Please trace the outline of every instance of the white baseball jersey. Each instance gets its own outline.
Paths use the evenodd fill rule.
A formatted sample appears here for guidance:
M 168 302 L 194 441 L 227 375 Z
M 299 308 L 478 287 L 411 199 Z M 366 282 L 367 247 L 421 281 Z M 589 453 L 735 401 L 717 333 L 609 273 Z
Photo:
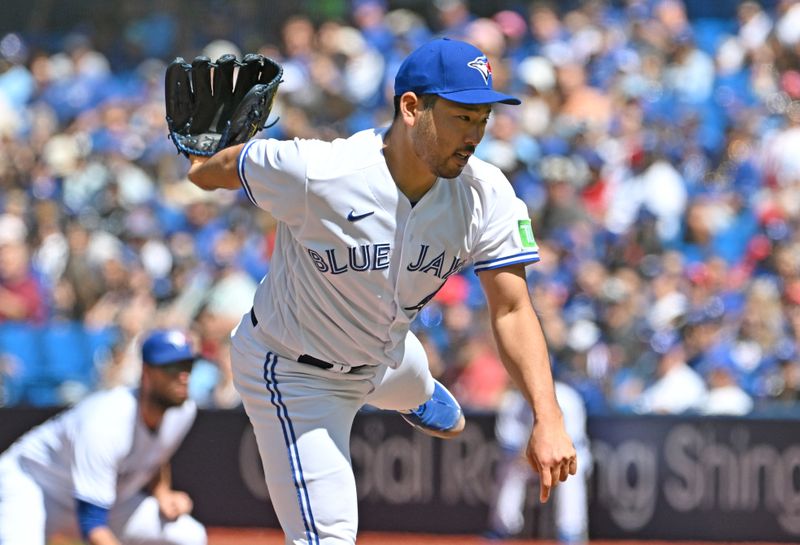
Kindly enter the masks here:
M 252 140 L 239 155 L 238 174 L 250 201 L 278 219 L 276 247 L 270 271 L 257 290 L 254 306 L 262 342 L 280 354 L 294 359 L 304 353 L 336 364 L 386 364 L 395 368 L 402 359 L 404 340 L 412 320 L 449 277 L 470 263 L 476 272 L 512 264 L 538 261 L 539 257 L 526 208 L 499 169 L 472 156 L 458 179 L 438 179 L 430 190 L 414 205 L 399 191 L 390 174 L 382 151 L 385 131 L 371 129 L 331 142 L 311 140 Z
M 61 499 L 62 503 L 74 505 L 75 498 L 106 508 L 132 497 L 150 481 L 160 467 L 172 457 L 193 424 L 197 406 L 190 400 L 178 407 L 168 409 L 158 430 L 152 432 L 142 422 L 138 412 L 137 391 L 123 387 L 113 389 L 92 394 L 73 407 L 28 432 L 12 446 L 8 454 L 16 456 L 19 464 L 39 485 L 48 496 Z

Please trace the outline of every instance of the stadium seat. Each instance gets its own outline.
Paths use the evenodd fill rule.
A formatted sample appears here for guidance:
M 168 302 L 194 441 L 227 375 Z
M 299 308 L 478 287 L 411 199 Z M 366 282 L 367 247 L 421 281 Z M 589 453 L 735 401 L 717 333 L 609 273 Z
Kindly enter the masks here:
M 4 405 L 11 406 L 25 402 L 25 393 L 27 385 L 41 376 L 42 372 L 42 360 L 39 341 L 40 332 L 37 326 L 20 322 L 5 322 L 0 325 L 0 395 L 0 399 Z
M 6 322 L 0 325 L 0 355 L 11 368 L 8 373 L 23 381 L 28 381 L 40 376 L 42 369 L 42 354 L 40 348 L 40 330 L 37 326 L 20 322 Z
M 86 333 L 82 325 L 78 322 L 52 322 L 42 329 L 41 342 L 44 361 L 44 378 L 59 383 L 66 381 L 76 381 L 88 385 L 92 382 L 93 361 Z
M 50 407 L 62 405 L 63 401 L 60 395 L 58 384 L 47 380 L 39 379 L 26 384 L 24 389 L 23 396 L 19 403 L 36 407 Z

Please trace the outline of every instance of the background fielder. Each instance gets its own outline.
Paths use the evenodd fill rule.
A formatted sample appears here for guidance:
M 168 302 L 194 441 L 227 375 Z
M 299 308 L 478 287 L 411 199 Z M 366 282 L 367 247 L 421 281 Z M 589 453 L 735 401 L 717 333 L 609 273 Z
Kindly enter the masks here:
M 206 531 L 190 514 L 192 503 L 187 494 L 171 489 L 169 461 L 194 423 L 197 407 L 188 397 L 188 379 L 195 356 L 185 335 L 178 330 L 152 332 L 142 345 L 142 377 L 139 389 L 120 387 L 92 394 L 76 405 L 23 435 L 0 458 L 0 545 L 44 545 L 52 534 L 81 536 L 91 545 L 206 545 Z
M 499 476 L 490 507 L 489 535 L 496 538 L 509 538 L 521 533 L 525 518 L 524 510 L 530 482 L 533 476 L 530 466 L 523 461 L 523 454 L 526 440 L 535 424 L 533 415 L 521 393 L 513 387 L 504 395 L 498 411 L 495 428 L 495 436 L 504 455 L 498 467 Z M 568 480 L 556 490 L 554 499 L 555 530 L 560 543 L 579 544 L 588 541 L 588 480 L 591 468 L 591 456 L 586 427 L 586 409 L 580 394 L 572 387 L 563 381 L 555 381 L 556 396 L 563 413 L 565 425 L 581 460 L 576 476 Z
M 353 544 L 357 533 L 357 497 L 349 456 L 349 435 L 353 417 L 364 403 L 401 410 L 449 405 L 447 393 L 430 377 L 424 352 L 409 330 L 409 323 L 452 274 L 471 263 L 479 274 L 489 302 L 493 328 L 503 361 L 533 407 L 539 422 L 529 440 L 528 456 L 542 476 L 541 499 L 548 499 L 551 487 L 576 471 L 576 458 L 555 399 L 545 343 L 529 299 L 523 265 L 539 259 L 525 207 L 499 170 L 471 156 L 481 139 L 493 102 L 519 103 L 518 99 L 493 91 L 489 61 L 478 49 L 466 43 L 440 38 L 412 52 L 400 68 L 395 81 L 396 116 L 389 130 L 368 130 L 335 142 L 257 140 L 222 150 L 209 159 L 194 157 L 188 177 L 203 189 L 243 187 L 252 203 L 270 212 L 279 222 L 271 270 L 256 293 L 253 311 L 242 320 L 233 337 L 232 354 L 235 381 L 256 434 L 272 502 L 289 543 Z

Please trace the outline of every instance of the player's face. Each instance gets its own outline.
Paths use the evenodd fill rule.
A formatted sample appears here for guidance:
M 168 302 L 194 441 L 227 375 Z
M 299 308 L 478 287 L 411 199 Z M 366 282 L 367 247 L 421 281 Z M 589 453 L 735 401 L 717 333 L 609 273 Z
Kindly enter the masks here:
M 430 109 L 422 110 L 414 131 L 413 140 L 415 153 L 428 167 L 433 175 L 443 178 L 455 178 L 460 174 L 483 137 L 491 109 L 491 105 L 467 105 L 439 98 Z
M 188 398 L 188 387 L 190 374 L 194 363 L 191 359 L 166 365 L 158 366 L 149 366 L 148 371 L 150 375 L 150 383 L 151 387 L 150 396 L 153 401 L 166 408 L 178 406 L 184 403 Z

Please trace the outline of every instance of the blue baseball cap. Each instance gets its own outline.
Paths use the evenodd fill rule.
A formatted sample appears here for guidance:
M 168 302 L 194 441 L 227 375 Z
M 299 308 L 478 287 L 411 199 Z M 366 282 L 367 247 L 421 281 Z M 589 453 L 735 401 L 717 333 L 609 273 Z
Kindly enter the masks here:
M 467 104 L 486 104 L 498 102 L 508 104 L 518 105 L 522 102 L 515 97 L 495 91 L 492 87 L 492 69 L 487 57 L 476 47 L 466 42 L 444 38 L 439 38 L 424 44 L 410 54 L 399 67 L 395 80 L 395 96 L 399 96 L 407 92 L 413 92 L 418 95 L 433 94 L 458 103 Z
M 187 336 L 182 332 L 178 330 L 157 330 L 149 333 L 142 345 L 142 359 L 145 364 L 158 366 L 165 365 L 187 360 L 195 360 L 197 356 L 191 348 L 191 344 Z

